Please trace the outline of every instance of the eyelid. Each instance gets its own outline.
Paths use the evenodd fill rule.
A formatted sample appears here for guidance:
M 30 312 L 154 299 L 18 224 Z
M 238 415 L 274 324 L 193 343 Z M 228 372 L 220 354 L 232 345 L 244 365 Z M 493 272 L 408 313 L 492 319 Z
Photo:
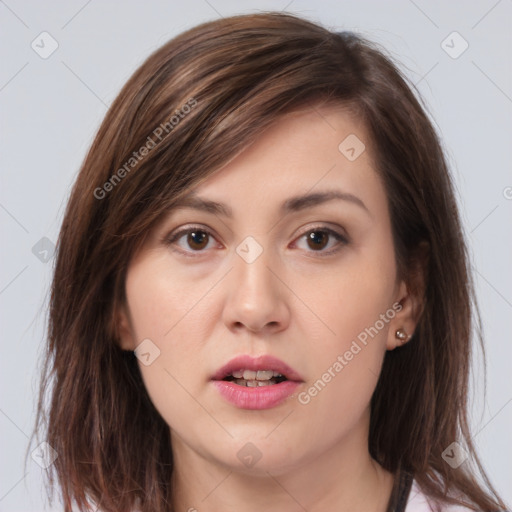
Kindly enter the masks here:
M 324 231 L 337 236 L 346 240 L 349 241 L 348 235 L 342 229 L 343 233 L 339 232 L 335 229 L 330 227 L 327 223 L 319 223 L 317 224 L 313 223 L 313 226 L 309 225 L 308 227 L 301 231 L 298 236 L 302 236 L 308 233 L 316 230 L 319 231 Z

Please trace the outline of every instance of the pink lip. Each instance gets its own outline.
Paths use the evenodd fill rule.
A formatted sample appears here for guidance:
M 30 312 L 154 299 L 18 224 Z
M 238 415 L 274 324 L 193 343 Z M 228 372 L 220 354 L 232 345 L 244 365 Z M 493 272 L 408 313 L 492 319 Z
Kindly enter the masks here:
M 212 378 L 214 380 L 222 380 L 236 370 L 247 369 L 255 371 L 260 370 L 271 370 L 279 372 L 283 375 L 290 381 L 296 381 L 303 382 L 302 378 L 295 370 L 279 359 L 268 355 L 263 355 L 258 357 L 254 357 L 247 355 L 241 355 L 232 359 L 215 373 Z
M 303 381 L 302 377 L 294 370 L 284 362 L 274 357 L 266 355 L 255 358 L 248 355 L 242 355 L 234 358 L 216 372 L 212 379 L 213 383 L 224 398 L 237 407 L 245 409 L 267 409 L 277 406 L 290 396 Z M 234 371 L 243 369 L 256 370 L 272 370 L 280 373 L 289 380 L 269 386 L 255 387 L 245 387 L 223 379 Z

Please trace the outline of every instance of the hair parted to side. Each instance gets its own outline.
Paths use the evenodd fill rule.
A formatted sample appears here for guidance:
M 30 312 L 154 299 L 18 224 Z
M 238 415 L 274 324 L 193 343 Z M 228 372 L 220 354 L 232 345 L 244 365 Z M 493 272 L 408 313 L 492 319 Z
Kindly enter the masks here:
M 173 466 L 169 427 L 155 409 L 145 389 L 134 354 L 119 348 L 115 322 L 117 308 L 124 300 L 124 282 L 128 264 L 152 227 L 171 209 L 176 200 L 236 156 L 283 114 L 319 102 L 340 105 L 361 119 L 367 127 L 377 172 L 383 180 L 388 198 L 398 271 L 414 288 L 421 273 L 425 280 L 424 308 L 412 340 L 398 350 L 387 352 L 371 405 L 369 444 L 371 456 L 392 473 L 401 467 L 411 472 L 426 493 L 443 501 L 448 493 L 462 495 L 462 501 L 446 501 L 472 504 L 474 511 L 505 509 L 476 456 L 468 426 L 468 389 L 473 307 L 477 311 L 467 253 L 453 189 L 440 141 L 408 82 L 389 56 L 374 43 L 349 32 L 336 33 L 288 13 L 264 13 L 236 16 L 205 23 L 180 34 L 150 55 L 124 86 L 110 108 L 83 163 L 70 196 L 58 241 L 49 311 L 48 334 L 35 429 L 59 454 L 47 473 L 50 489 L 60 488 L 66 512 L 76 505 L 83 512 L 89 499 L 105 511 L 127 511 L 136 505 L 144 512 L 169 512 L 172 494 L 171 477 Z M 469 461 L 454 469 L 443 460 L 442 452 L 455 440 L 471 455 Z M 180 120 L 140 159 L 133 156 L 173 114 Z

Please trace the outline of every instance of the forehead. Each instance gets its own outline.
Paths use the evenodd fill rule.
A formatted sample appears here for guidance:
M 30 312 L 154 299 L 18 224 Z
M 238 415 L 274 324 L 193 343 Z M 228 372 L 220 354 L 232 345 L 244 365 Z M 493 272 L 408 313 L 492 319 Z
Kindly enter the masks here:
M 292 112 L 280 118 L 257 138 L 249 147 L 191 191 L 192 198 L 185 199 L 179 204 L 198 206 L 197 198 L 207 199 L 224 205 L 211 213 L 232 216 L 247 208 L 273 209 L 278 213 L 284 214 L 300 205 L 312 206 L 323 194 L 335 192 L 346 196 L 342 199 L 378 208 L 385 203 L 385 193 L 375 169 L 371 155 L 371 144 L 364 125 L 356 118 L 338 107 L 324 105 Z M 313 197 L 299 199 L 306 194 Z

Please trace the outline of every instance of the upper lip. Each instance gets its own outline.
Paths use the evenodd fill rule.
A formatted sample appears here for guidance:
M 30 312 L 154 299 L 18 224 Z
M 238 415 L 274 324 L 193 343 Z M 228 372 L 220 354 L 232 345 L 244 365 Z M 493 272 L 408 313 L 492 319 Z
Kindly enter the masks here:
M 302 377 L 292 368 L 278 358 L 268 355 L 263 355 L 256 357 L 248 355 L 239 355 L 230 360 L 230 361 L 216 371 L 211 380 L 222 380 L 226 377 L 232 374 L 233 371 L 242 370 L 246 369 L 255 371 L 260 370 L 272 370 L 280 373 L 289 380 L 294 381 L 303 381 Z

